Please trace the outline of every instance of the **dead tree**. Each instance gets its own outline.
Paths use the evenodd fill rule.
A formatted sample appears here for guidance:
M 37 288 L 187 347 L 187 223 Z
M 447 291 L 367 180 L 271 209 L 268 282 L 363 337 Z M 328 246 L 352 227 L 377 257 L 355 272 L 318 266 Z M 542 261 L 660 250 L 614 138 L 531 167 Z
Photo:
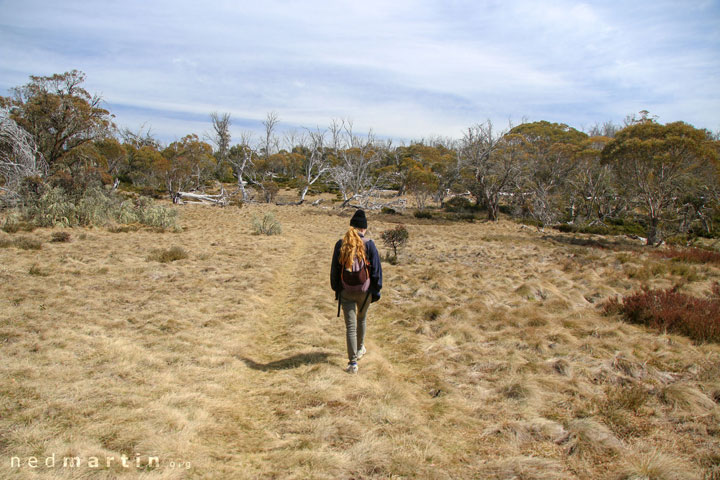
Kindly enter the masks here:
M 5 192 L 2 196 L 3 202 L 13 206 L 20 200 L 18 190 L 25 178 L 32 177 L 44 177 L 47 173 L 48 166 L 31 135 L 10 118 L 8 110 L 1 107 L 0 112 L 0 191 Z
M 229 150 L 228 161 L 233 168 L 233 172 L 237 180 L 238 187 L 241 192 L 243 202 L 248 201 L 248 193 L 245 187 L 247 183 L 247 175 L 249 170 L 253 167 L 256 154 L 255 150 L 251 146 L 252 134 L 249 132 L 242 132 L 241 139 L 239 144 L 235 145 Z
M 330 169 L 330 163 L 325 146 L 325 132 L 318 130 L 314 131 L 308 131 L 307 144 L 303 146 L 309 151 L 303 163 L 303 172 L 305 180 L 305 184 L 302 190 L 298 204 L 302 204 L 310 187 Z
M 352 131 L 352 123 L 344 122 L 344 149 L 340 147 L 334 135 L 334 147 L 339 158 L 339 164 L 330 170 L 330 176 L 332 180 L 338 187 L 343 197 L 341 208 L 348 206 L 365 207 L 369 202 L 371 196 L 380 186 L 384 179 L 381 175 L 376 175 L 372 168 L 382 160 L 384 147 L 381 143 L 376 141 L 371 130 L 365 138 L 354 135 Z

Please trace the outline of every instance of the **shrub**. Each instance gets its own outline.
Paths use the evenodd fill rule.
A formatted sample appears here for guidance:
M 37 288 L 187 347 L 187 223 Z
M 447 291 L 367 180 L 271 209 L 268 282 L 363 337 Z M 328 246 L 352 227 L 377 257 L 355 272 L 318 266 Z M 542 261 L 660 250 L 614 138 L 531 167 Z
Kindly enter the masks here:
M 242 208 L 244 204 L 244 203 L 241 196 L 237 195 L 230 197 L 227 204 L 230 206 L 235 206 L 238 208 Z
M 273 202 L 280 188 L 276 182 L 271 180 L 272 181 L 263 182 L 261 185 L 263 192 L 263 196 L 266 203 L 270 203 Z
M 270 211 L 264 215 L 262 219 L 260 219 L 253 215 L 252 226 L 254 234 L 258 235 L 262 234 L 267 235 L 273 235 L 280 234 L 282 230 L 281 225 L 279 221 L 275 219 L 274 215 Z
M 613 298 L 606 302 L 603 309 L 606 314 L 621 314 L 628 322 L 644 325 L 662 331 L 666 331 L 685 335 L 697 342 L 720 342 L 720 285 L 716 282 L 713 287 L 713 296 L 706 298 L 699 298 L 680 293 L 677 286 L 666 290 L 646 290 L 630 295 L 620 300 Z
M 17 233 L 20 229 L 20 220 L 18 214 L 9 214 L 5 220 L 2 227 L 2 230 L 8 233 Z
M 443 207 L 445 211 L 450 212 L 461 213 L 475 209 L 472 203 L 467 197 L 460 196 L 456 196 L 444 202 Z
M 76 192 L 74 196 L 68 194 L 60 187 L 48 187 L 39 190 L 37 196 L 27 195 L 26 203 L 21 213 L 23 218 L 37 226 L 45 227 L 83 225 L 106 225 L 115 222 L 126 224 L 131 223 L 139 223 L 161 229 L 172 229 L 179 230 L 177 223 L 177 210 L 154 204 L 148 197 L 141 197 L 134 201 L 128 200 L 123 201 L 121 196 L 114 192 L 105 191 L 102 187 L 93 187 L 81 192 Z
M 18 237 L 13 240 L 13 244 L 18 248 L 26 250 L 40 250 L 42 247 L 42 242 L 36 239 L 28 237 Z
M 380 235 L 385 246 L 393 249 L 393 256 L 387 255 L 386 259 L 389 263 L 394 264 L 397 262 L 398 252 L 400 250 L 406 245 L 409 238 L 409 233 L 404 225 L 398 225 L 394 228 L 386 231 Z
M 188 258 L 188 254 L 183 248 L 178 246 L 175 246 L 168 249 L 159 249 L 153 250 L 147 258 L 148 261 L 156 261 L 162 263 L 169 263 L 174 261 Z
M 565 233 L 579 233 L 601 235 L 623 235 L 621 234 L 644 236 L 646 233 L 646 228 L 642 225 L 638 223 L 619 218 L 620 219 L 606 219 L 606 224 L 568 223 L 563 223 L 553 226 L 553 228 Z
M 428 211 L 423 210 L 419 210 L 413 213 L 416 218 L 423 219 L 428 219 L 432 218 L 432 214 Z
M 36 276 L 40 276 L 44 277 L 49 276 L 49 272 L 36 264 L 33 264 L 28 271 L 29 275 Z
M 26 205 L 24 212 L 24 216 L 40 227 L 50 227 L 58 225 L 69 226 L 76 217 L 75 209 L 75 205 L 59 186 L 49 189 L 42 194 L 37 200 Z
M 383 214 L 393 215 L 397 215 L 398 213 L 395 209 L 388 207 L 382 207 L 381 212 Z
M 720 264 L 720 253 L 714 251 L 698 248 L 679 249 L 675 248 L 668 249 L 654 251 L 653 254 L 657 256 L 683 262 L 704 264 L 709 263 Z
M 71 237 L 70 233 L 66 232 L 53 232 L 51 235 L 51 242 L 61 243 L 65 243 L 70 241 Z
M 159 205 L 147 205 L 135 208 L 138 222 L 142 224 L 164 230 L 173 229 L 171 230 L 180 231 L 180 228 L 177 224 L 177 220 L 178 214 L 177 210 Z

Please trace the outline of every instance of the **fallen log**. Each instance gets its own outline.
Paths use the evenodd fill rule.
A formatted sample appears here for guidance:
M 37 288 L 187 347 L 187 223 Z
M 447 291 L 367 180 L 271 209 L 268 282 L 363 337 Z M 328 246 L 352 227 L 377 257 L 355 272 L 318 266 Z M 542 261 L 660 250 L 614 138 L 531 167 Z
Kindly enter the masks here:
M 173 194 L 173 202 L 183 204 L 214 204 L 222 206 L 226 206 L 229 201 L 229 197 L 223 188 L 219 194 L 210 194 L 186 192 L 177 192 Z M 185 199 L 194 200 L 192 201 L 186 201 Z

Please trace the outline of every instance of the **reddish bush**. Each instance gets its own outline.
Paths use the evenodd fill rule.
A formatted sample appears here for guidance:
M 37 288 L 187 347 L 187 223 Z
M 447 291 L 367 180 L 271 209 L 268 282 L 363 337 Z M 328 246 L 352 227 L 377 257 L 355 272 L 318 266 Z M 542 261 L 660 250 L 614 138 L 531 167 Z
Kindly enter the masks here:
M 659 250 L 652 253 L 657 256 L 690 263 L 713 263 L 720 264 L 720 253 L 710 250 L 698 248 L 679 249 L 675 248 L 669 248 L 671 249 Z
M 660 330 L 684 335 L 698 342 L 720 342 L 720 285 L 715 281 L 712 294 L 709 298 L 698 298 L 678 292 L 678 286 L 665 290 L 644 290 L 626 297 L 621 300 L 614 298 L 605 303 L 603 311 L 607 314 L 621 314 L 629 322 L 648 326 Z

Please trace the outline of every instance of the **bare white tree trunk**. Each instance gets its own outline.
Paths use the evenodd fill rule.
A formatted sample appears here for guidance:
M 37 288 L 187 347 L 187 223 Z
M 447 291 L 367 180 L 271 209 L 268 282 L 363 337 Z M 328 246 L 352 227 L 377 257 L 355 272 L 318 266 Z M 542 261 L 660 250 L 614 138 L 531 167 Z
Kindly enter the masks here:
M 381 161 L 386 147 L 375 139 L 371 131 L 364 139 L 353 134 L 351 123 L 346 123 L 344 128 L 345 132 L 344 148 L 337 150 L 340 161 L 339 165 L 330 170 L 330 175 L 333 181 L 338 185 L 344 200 L 342 206 L 358 206 L 350 203 L 359 199 L 359 206 L 366 206 L 371 196 L 379 187 L 384 180 L 383 176 L 373 176 L 372 166 Z
M 47 173 L 47 164 L 30 134 L 23 129 L 11 118 L 7 109 L 1 108 L 0 113 L 0 178 L 2 182 L 0 189 L 4 192 L 3 199 L 6 203 L 14 204 L 19 200 L 18 189 L 25 178 L 36 176 L 44 177 Z
M 311 130 L 308 134 L 308 144 L 306 146 L 310 153 L 305 160 L 303 167 L 303 172 L 305 177 L 306 183 L 302 190 L 298 204 L 302 204 L 310 187 L 330 169 L 330 165 L 325 146 L 325 133 L 318 130 L 313 132 Z

